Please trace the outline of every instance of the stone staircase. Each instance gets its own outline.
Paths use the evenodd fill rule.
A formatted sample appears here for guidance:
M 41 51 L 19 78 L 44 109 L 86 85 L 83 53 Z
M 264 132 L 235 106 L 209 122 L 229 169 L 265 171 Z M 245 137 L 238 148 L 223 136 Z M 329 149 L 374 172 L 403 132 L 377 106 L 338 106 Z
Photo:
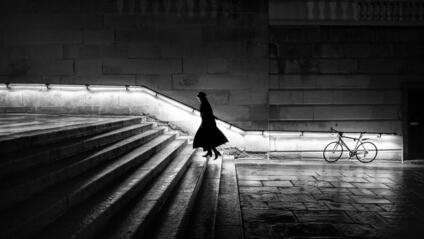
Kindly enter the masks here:
M 185 237 L 190 219 L 208 167 L 208 160 L 201 156 L 199 151 L 194 150 L 186 137 L 181 137 L 178 132 L 156 122 L 150 122 L 143 117 L 125 117 L 90 123 L 29 132 L 0 139 L 0 185 L 2 193 L 0 199 L 0 238 L 181 238 Z

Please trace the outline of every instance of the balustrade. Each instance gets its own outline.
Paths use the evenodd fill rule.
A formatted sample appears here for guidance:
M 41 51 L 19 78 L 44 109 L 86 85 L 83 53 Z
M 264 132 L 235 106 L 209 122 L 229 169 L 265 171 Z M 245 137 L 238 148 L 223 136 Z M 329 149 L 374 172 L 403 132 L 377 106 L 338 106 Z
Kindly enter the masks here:
M 422 24 L 424 20 L 424 0 L 333 0 L 270 0 L 269 6 L 270 18 L 271 22 L 290 23 L 301 22 L 305 24 L 318 24 L 322 22 L 329 24 L 351 23 L 354 24 L 362 23 L 367 24 L 402 24 L 417 23 Z
M 341 22 L 377 23 L 394 24 L 399 23 L 424 22 L 424 0 L 269 0 L 269 5 L 270 19 L 276 19 L 280 21 L 312 21 L 316 23 L 317 21 L 334 22 Z M 230 0 L 226 1 L 218 0 L 116 0 L 117 11 L 122 14 L 161 15 L 174 15 L 180 17 L 216 17 L 224 15 L 233 14 L 242 11 L 242 1 Z
M 128 14 L 151 15 L 173 15 L 181 17 L 192 17 L 196 16 L 211 17 L 216 17 L 223 14 L 229 14 L 242 11 L 243 2 L 236 0 L 229 1 L 215 0 L 116 0 L 117 11 L 121 14 Z M 260 3 L 255 5 L 261 5 Z

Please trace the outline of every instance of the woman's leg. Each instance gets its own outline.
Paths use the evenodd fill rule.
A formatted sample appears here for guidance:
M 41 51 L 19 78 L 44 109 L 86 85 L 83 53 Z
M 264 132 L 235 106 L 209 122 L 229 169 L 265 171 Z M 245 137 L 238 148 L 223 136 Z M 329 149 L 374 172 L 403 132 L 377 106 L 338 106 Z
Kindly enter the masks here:
M 204 150 L 207 150 L 207 153 L 204 155 L 202 156 L 205 157 L 212 156 L 212 152 L 211 148 L 204 148 Z
M 220 156 L 221 156 L 220 152 L 214 147 L 215 148 L 212 148 L 213 151 L 215 155 L 214 161 L 215 160 Z

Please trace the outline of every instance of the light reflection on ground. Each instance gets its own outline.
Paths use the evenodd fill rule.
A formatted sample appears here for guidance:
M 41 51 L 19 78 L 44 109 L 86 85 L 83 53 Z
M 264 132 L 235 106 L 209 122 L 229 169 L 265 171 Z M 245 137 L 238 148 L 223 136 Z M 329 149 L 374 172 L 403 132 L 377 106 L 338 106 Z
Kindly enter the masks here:
M 237 173 L 244 228 L 246 238 L 385 238 L 415 238 L 424 232 L 424 204 L 424 169 L 417 167 L 407 167 L 400 165 L 393 167 L 363 167 L 344 165 L 330 165 L 322 163 L 291 165 L 237 165 Z

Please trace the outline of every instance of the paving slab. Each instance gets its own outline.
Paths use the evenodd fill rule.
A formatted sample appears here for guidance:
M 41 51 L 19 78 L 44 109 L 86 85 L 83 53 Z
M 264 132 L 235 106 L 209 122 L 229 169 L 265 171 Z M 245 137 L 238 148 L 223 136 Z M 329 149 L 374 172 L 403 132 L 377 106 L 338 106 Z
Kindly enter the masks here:
M 375 167 L 355 165 L 355 166 L 320 163 L 309 164 L 299 163 L 279 164 L 263 161 L 262 165 L 258 160 L 255 165 L 251 162 L 245 163 L 240 160 L 236 165 L 236 169 L 244 238 L 258 239 L 263 238 L 360 238 L 368 239 L 375 238 L 420 238 L 424 231 L 424 207 L 423 203 L 424 195 L 424 167 L 410 166 L 401 164 L 386 166 L 376 165 Z

